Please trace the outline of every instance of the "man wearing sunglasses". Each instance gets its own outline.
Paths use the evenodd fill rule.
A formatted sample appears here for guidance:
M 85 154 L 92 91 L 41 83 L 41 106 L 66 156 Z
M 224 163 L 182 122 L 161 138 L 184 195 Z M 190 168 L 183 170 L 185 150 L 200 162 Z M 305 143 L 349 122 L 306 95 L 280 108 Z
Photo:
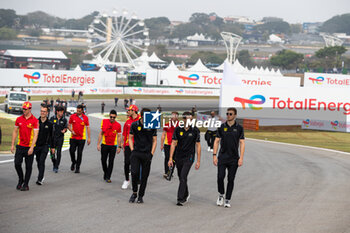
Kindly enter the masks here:
M 77 112 L 70 117 L 68 125 L 68 129 L 70 130 L 72 134 L 70 140 L 70 147 L 69 149 L 72 163 L 71 167 L 71 171 L 75 171 L 75 173 L 80 173 L 80 167 L 82 159 L 82 155 L 86 139 L 86 130 L 88 135 L 87 144 L 90 145 L 91 141 L 90 132 L 89 121 L 88 117 L 84 114 L 84 106 L 78 104 L 77 108 Z M 77 149 L 77 159 L 75 156 L 75 152 Z
M 219 196 L 217 200 L 217 205 L 220 206 L 224 205 L 224 207 L 231 208 L 230 201 L 234 187 L 234 181 L 235 177 L 238 167 L 243 166 L 243 160 L 245 148 L 245 140 L 243 127 L 236 122 L 237 111 L 236 108 L 228 108 L 226 113 L 227 117 L 227 121 L 221 125 L 217 132 L 216 138 L 214 143 L 213 156 L 213 164 L 218 167 L 217 183 L 218 187 Z M 225 189 L 224 185 L 224 181 L 226 174 L 226 168 L 228 171 L 228 179 L 226 191 L 225 201 L 224 202 Z M 218 157 L 217 155 L 219 146 L 220 142 L 220 149 Z
M 102 120 L 101 125 L 101 130 L 98 138 L 97 149 L 99 151 L 101 151 L 101 161 L 104 174 L 104 179 L 107 183 L 111 183 L 111 176 L 113 168 L 115 155 L 120 153 L 121 147 L 121 126 L 116 120 L 117 114 L 115 110 L 111 110 L 109 115 L 110 119 L 106 119 Z M 108 160 L 108 166 L 107 163 L 107 158 Z M 102 144 L 100 144 L 102 139 Z
M 124 167 L 125 181 L 123 182 L 122 189 L 127 189 L 130 184 L 130 178 L 129 176 L 131 163 L 130 165 L 130 158 L 131 152 L 129 144 L 129 138 L 130 128 L 132 123 L 139 120 L 140 118 L 139 113 L 138 115 L 139 108 L 135 105 L 131 105 L 127 110 L 127 115 L 128 119 L 127 120 L 124 124 L 123 131 L 123 144 L 122 146 L 124 150 Z
M 16 146 L 16 150 L 14 162 L 16 171 L 18 175 L 19 179 L 18 183 L 16 187 L 17 190 L 26 191 L 30 190 L 28 186 L 32 171 L 32 167 L 34 156 L 33 154 L 35 145 L 38 137 L 39 126 L 38 119 L 33 116 L 31 112 L 32 105 L 30 102 L 26 102 L 22 105 L 23 111 L 23 115 L 17 118 L 15 122 L 15 125 L 12 136 L 11 152 L 14 153 L 15 150 L 14 145 L 16 139 L 18 136 L 18 142 Z M 22 168 L 23 158 L 25 159 L 25 163 L 26 171 L 24 176 Z

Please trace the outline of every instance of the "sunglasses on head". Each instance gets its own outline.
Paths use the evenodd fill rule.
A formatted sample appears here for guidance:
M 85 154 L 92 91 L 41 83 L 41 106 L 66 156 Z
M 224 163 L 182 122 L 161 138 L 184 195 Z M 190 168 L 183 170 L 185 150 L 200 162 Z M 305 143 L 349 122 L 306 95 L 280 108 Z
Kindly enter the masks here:
M 232 113 L 228 113 L 227 111 L 226 115 L 229 116 L 235 115 Z

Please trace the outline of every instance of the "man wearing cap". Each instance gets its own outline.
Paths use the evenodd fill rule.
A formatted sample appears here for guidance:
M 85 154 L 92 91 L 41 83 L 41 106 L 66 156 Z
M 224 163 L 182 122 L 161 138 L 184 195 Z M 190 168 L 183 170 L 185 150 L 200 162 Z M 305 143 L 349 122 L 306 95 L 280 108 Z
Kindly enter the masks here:
M 69 120 L 68 127 L 72 134 L 70 140 L 70 150 L 69 148 L 72 163 L 71 167 L 71 171 L 75 171 L 75 173 L 80 173 L 80 167 L 82 159 L 82 155 L 86 139 L 86 130 L 88 135 L 87 144 L 90 145 L 91 141 L 90 133 L 89 120 L 87 116 L 83 113 L 83 108 L 85 108 L 81 105 L 77 105 L 77 111 L 75 114 L 71 115 Z M 75 156 L 75 152 L 77 149 L 77 159 Z
M 41 107 L 40 116 L 38 119 L 39 121 L 39 130 L 38 137 L 34 151 L 34 153 L 36 157 L 37 165 L 39 173 L 38 174 L 38 178 L 36 184 L 38 185 L 42 185 L 44 180 L 45 164 L 46 158 L 49 150 L 49 146 L 51 148 L 51 152 L 54 153 L 55 147 L 53 143 L 52 136 L 53 126 L 52 122 L 49 121 L 47 117 L 48 113 L 48 107 L 45 105 Z
M 64 116 L 64 109 L 62 106 L 58 106 L 56 115 L 55 115 L 49 119 L 53 124 L 53 144 L 55 145 L 56 157 L 54 153 L 52 155 L 53 170 L 56 174 L 58 172 L 61 159 L 61 153 L 64 140 L 64 134 L 66 133 L 67 129 L 67 120 Z
M 97 149 L 99 151 L 101 151 L 101 161 L 104 174 L 104 179 L 107 183 L 111 183 L 111 176 L 114 162 L 115 154 L 119 154 L 121 149 L 121 125 L 116 121 L 117 113 L 115 110 L 111 110 L 109 115 L 110 119 L 106 119 L 102 120 L 101 125 L 101 130 L 98 138 Z M 102 146 L 100 144 L 102 139 Z M 107 163 L 107 158 L 108 160 L 108 166 Z
M 13 154 L 15 150 L 14 144 L 17 137 L 18 137 L 18 141 L 16 146 L 16 150 L 14 162 L 16 171 L 18 175 L 19 179 L 18 183 L 16 187 L 17 190 L 25 191 L 29 191 L 29 182 L 32 171 L 32 167 L 34 156 L 33 154 L 35 145 L 38 137 L 39 125 L 38 120 L 33 116 L 31 112 L 32 105 L 30 102 L 26 102 L 22 105 L 23 111 L 23 115 L 17 118 L 15 122 L 15 125 L 12 136 L 11 151 Z M 26 171 L 24 176 L 22 168 L 23 157 L 25 159 Z
M 150 112 L 150 109 L 144 108 L 141 111 L 141 118 L 137 121 L 132 123 L 130 130 L 129 140 L 129 144 L 131 152 L 131 155 L 130 159 L 131 163 L 132 183 L 133 194 L 131 196 L 129 200 L 130 203 L 134 203 L 137 197 L 137 203 L 143 203 L 143 196 L 144 196 L 148 178 L 150 171 L 151 165 L 151 161 L 156 148 L 157 140 L 157 129 L 145 129 L 143 126 L 143 116 L 144 112 Z M 140 172 L 140 165 L 142 166 L 141 181 L 140 187 L 138 192 L 138 184 Z
M 141 118 L 138 114 L 138 108 L 136 105 L 132 105 L 127 109 L 127 113 L 128 119 L 124 124 L 123 131 L 123 139 L 124 159 L 124 167 L 125 181 L 123 182 L 122 189 L 127 189 L 130 184 L 130 179 L 129 175 L 130 171 L 130 159 L 131 151 L 129 145 L 129 138 L 130 128 L 132 123 L 139 120 Z

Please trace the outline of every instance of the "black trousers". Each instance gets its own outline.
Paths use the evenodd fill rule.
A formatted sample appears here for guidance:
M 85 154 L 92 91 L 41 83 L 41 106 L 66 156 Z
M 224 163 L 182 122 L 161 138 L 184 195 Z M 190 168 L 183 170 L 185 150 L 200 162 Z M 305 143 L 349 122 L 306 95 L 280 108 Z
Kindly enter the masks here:
M 208 148 L 209 146 L 212 150 L 213 148 L 213 147 L 217 131 L 215 131 L 207 130 L 206 135 L 205 133 L 205 138 L 207 142 Z
M 190 158 L 184 158 L 178 159 L 177 157 L 176 162 L 176 166 L 179 178 L 179 184 L 177 196 L 177 200 L 181 202 L 186 200 L 186 199 L 189 194 L 189 192 L 187 182 L 187 178 L 190 170 L 193 163 L 193 158 L 191 161 Z
M 133 151 L 131 154 L 130 160 L 131 164 L 132 184 L 132 188 L 134 193 L 138 193 L 138 182 L 140 178 L 140 166 L 142 166 L 141 182 L 139 191 L 138 196 L 142 197 L 144 196 L 148 178 L 150 172 L 151 162 L 153 155 L 149 152 L 141 152 Z
M 34 149 L 34 153 L 36 156 L 36 160 L 39 173 L 38 174 L 38 181 L 42 181 L 42 180 L 44 177 L 45 167 L 45 163 L 48 152 L 48 145 L 45 145 L 41 146 L 36 146 Z
M 51 158 L 53 165 L 54 168 L 58 169 L 60 164 L 62 151 L 63 141 L 64 143 L 64 137 L 59 137 L 61 138 L 54 138 L 56 147 L 55 148 L 55 152 L 56 156 L 54 156 Z
M 131 151 L 129 146 L 125 146 L 124 151 L 124 168 L 125 180 L 129 181 L 130 165 L 131 165 L 130 161 Z
M 17 145 L 16 147 L 16 151 L 15 156 L 14 163 L 17 174 L 18 174 L 19 182 L 22 183 L 24 182 L 25 185 L 28 185 L 31 175 L 32 171 L 32 167 L 34 156 L 33 154 L 29 155 L 28 156 L 28 151 L 30 147 L 25 147 Z M 25 159 L 25 168 L 26 166 L 25 178 L 24 176 L 22 168 L 23 158 Z
M 233 162 L 227 163 L 223 163 L 222 165 L 219 161 L 217 168 L 218 166 L 218 175 L 217 177 L 218 191 L 221 195 L 225 195 L 224 181 L 226 174 L 226 168 L 228 171 L 228 178 L 227 183 L 226 196 L 225 198 L 230 201 L 234 187 L 234 181 L 238 166 L 238 159 Z
M 169 170 L 168 163 L 170 156 L 170 150 L 171 146 L 169 145 L 165 145 L 164 143 L 164 156 L 165 154 L 164 163 L 164 172 L 165 170 L 164 174 L 167 174 Z
M 117 147 L 115 146 L 101 144 L 101 161 L 104 174 L 104 178 L 109 180 L 111 178 L 111 174 L 112 174 L 115 156 Z M 108 166 L 107 163 L 107 158 L 108 160 Z
M 69 148 L 72 164 L 76 165 L 76 168 L 79 169 L 81 164 L 82 158 L 82 154 L 85 143 L 85 140 L 70 139 L 70 150 Z M 75 157 L 75 152 L 77 149 L 77 160 Z

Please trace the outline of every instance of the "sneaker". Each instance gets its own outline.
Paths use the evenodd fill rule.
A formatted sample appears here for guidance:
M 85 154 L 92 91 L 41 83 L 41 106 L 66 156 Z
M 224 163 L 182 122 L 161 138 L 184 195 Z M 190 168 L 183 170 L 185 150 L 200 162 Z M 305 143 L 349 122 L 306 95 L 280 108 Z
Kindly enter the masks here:
M 80 168 L 76 168 L 75 171 L 75 173 L 80 173 Z
M 231 201 L 226 199 L 225 202 L 224 207 L 226 208 L 230 208 L 231 207 L 230 202 Z
M 137 194 L 133 193 L 130 198 L 129 201 L 129 203 L 134 203 L 137 197 Z
M 128 188 L 128 187 L 130 183 L 131 182 L 126 180 L 123 182 L 122 189 L 125 190 Z
M 21 187 L 21 191 L 29 191 L 29 186 L 25 184 Z
M 207 151 L 210 152 L 210 147 L 209 148 L 208 146 Z
M 188 202 L 190 197 L 190 194 L 188 194 L 188 195 L 184 201 L 181 203 L 183 204 Z
M 164 173 L 163 176 L 163 178 L 167 179 L 168 178 L 168 174 L 166 173 Z
M 38 185 L 43 185 L 45 177 L 41 180 L 37 180 L 36 183 Z
M 58 173 L 58 168 L 55 168 L 54 172 L 57 173 Z
M 210 152 L 213 152 L 213 149 L 210 149 Z
M 73 162 L 71 166 L 71 171 L 74 171 L 75 169 L 75 164 Z
M 108 183 L 112 183 L 113 182 L 109 179 L 106 179 L 107 184 Z
M 176 205 L 179 206 L 183 206 L 183 205 L 179 200 Z
M 224 203 L 224 199 L 222 195 L 219 195 L 219 196 L 216 203 L 218 207 L 219 206 L 222 206 Z
M 103 180 L 107 180 L 107 177 L 104 173 Z
M 141 204 L 144 203 L 143 198 L 144 197 L 139 196 L 137 200 L 137 203 Z
M 16 187 L 17 190 L 21 190 L 23 183 L 22 181 L 19 181 Z

